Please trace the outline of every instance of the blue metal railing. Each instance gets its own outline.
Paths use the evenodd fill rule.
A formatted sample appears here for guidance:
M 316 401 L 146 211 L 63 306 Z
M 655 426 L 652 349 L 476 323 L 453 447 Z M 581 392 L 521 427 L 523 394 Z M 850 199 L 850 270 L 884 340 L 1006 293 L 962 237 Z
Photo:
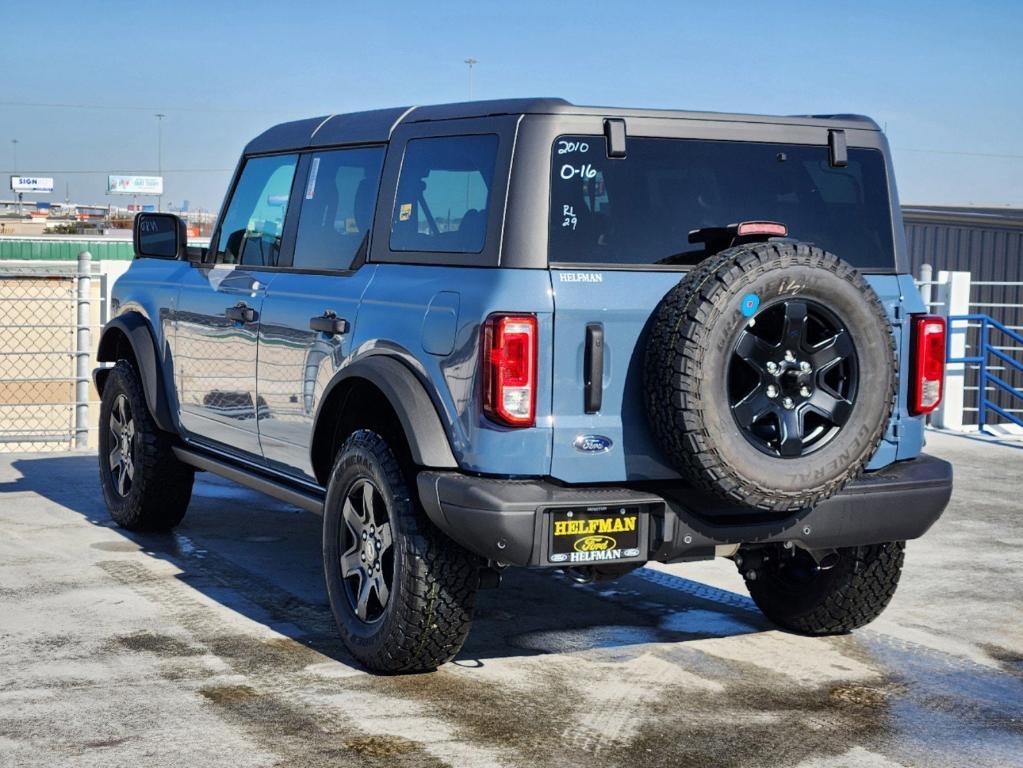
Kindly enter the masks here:
M 986 314 L 966 314 L 947 317 L 948 325 L 946 359 L 947 364 L 977 365 L 978 369 L 978 429 L 983 432 L 987 422 L 987 414 L 989 410 L 1023 428 L 1023 419 L 1006 410 L 990 400 L 987 395 L 989 384 L 1007 393 L 1014 398 L 1023 401 L 1023 390 L 1014 387 L 999 376 L 991 372 L 989 356 L 1003 363 L 1008 369 L 1023 373 L 1023 363 L 990 343 L 990 335 L 992 328 L 1006 335 L 1016 343 L 1023 347 L 1023 336 Z M 954 322 L 966 322 L 969 329 L 971 323 L 976 323 L 979 330 L 978 354 L 973 356 L 951 357 L 951 350 Z

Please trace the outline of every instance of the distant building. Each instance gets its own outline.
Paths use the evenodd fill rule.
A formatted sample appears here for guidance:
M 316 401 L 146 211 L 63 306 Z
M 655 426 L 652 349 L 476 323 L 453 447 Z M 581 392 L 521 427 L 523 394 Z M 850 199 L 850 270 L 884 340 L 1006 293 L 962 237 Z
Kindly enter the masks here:
M 919 276 L 919 267 L 925 263 L 932 264 L 935 276 L 939 270 L 970 271 L 975 281 L 1023 282 L 1023 208 L 987 208 L 936 206 L 902 206 L 911 264 L 915 276 Z

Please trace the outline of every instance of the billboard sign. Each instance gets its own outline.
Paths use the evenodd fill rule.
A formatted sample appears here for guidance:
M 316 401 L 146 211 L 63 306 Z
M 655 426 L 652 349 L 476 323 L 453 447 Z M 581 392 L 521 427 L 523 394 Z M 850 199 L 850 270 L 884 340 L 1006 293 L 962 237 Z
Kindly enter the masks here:
M 108 193 L 138 195 L 163 195 L 163 177 L 157 176 L 113 175 L 108 175 Z
M 21 193 L 26 192 L 49 193 L 53 192 L 54 182 L 53 178 L 29 176 L 22 176 L 12 175 L 10 178 L 10 187 L 12 191 Z

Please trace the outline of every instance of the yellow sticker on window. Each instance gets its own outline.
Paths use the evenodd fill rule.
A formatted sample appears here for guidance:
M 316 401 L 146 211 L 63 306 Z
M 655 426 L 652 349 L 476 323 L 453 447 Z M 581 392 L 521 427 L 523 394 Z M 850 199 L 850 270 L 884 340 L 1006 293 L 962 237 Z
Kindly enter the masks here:
M 404 203 L 400 205 L 399 216 L 399 221 L 406 221 L 410 219 L 412 211 L 412 203 Z

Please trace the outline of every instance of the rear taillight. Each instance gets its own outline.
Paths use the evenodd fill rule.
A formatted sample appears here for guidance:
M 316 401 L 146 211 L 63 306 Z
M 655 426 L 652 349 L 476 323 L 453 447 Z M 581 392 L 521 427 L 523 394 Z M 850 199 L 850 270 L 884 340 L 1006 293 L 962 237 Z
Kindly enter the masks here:
M 537 331 L 536 316 L 495 314 L 488 318 L 484 327 L 483 364 L 484 409 L 487 416 L 495 421 L 512 426 L 533 426 L 535 419 Z
M 911 371 L 909 405 L 911 413 L 919 415 L 932 412 L 939 404 L 942 397 L 946 347 L 946 322 L 943 317 L 931 315 L 913 315 L 912 320 L 912 338 Z

